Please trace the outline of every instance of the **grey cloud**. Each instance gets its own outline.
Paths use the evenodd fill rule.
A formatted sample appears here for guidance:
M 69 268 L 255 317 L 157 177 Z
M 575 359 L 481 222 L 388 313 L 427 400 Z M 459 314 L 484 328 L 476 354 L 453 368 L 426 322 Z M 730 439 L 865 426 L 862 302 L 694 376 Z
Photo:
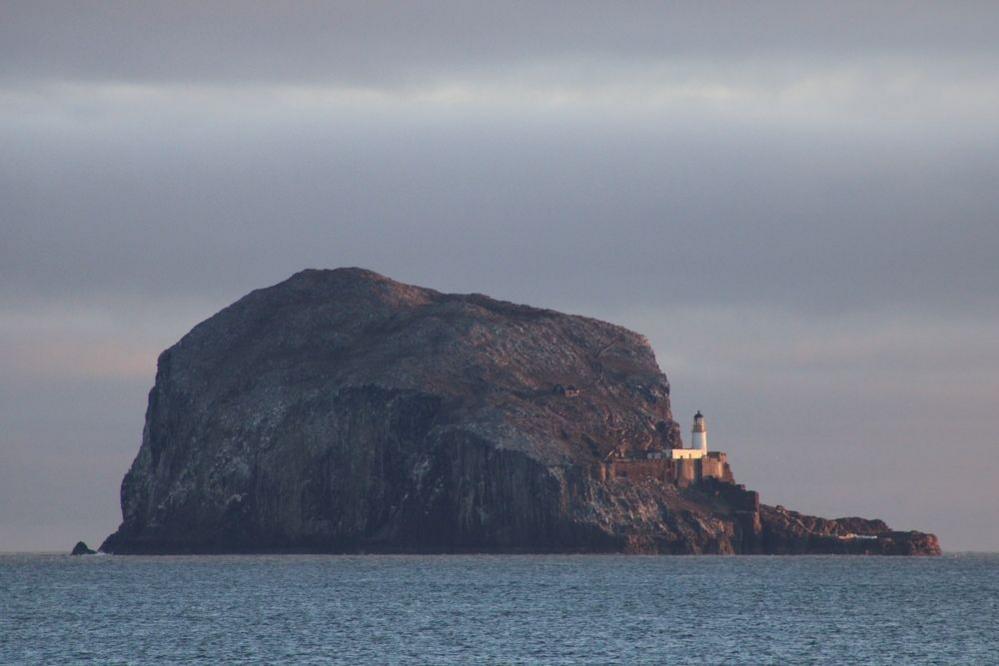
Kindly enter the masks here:
M 995 307 L 999 272 L 993 253 L 999 245 L 997 167 L 994 146 L 944 131 L 905 139 L 835 129 L 820 133 L 757 126 L 753 131 L 712 119 L 635 123 L 612 113 L 560 119 L 525 112 L 513 119 L 489 113 L 430 121 L 396 112 L 378 123 L 344 111 L 302 117 L 289 110 L 259 125 L 208 106 L 197 119 L 144 130 L 144 117 L 108 124 L 83 120 L 57 132 L 45 127 L 6 132 L 1 193 L 5 221 L 0 265 L 10 297 L 78 297 L 94 292 L 173 297 L 200 290 L 228 299 L 308 265 L 362 264 L 447 288 L 498 292 L 556 305 L 578 289 L 592 301 L 668 305 L 694 301 L 776 304 L 804 310 Z
M 81 537 L 97 541 L 115 525 L 118 482 L 136 449 L 156 355 L 200 320 L 252 289 L 274 283 L 307 266 L 363 265 L 399 279 L 450 291 L 471 291 L 606 318 L 648 334 L 671 381 L 678 419 L 699 408 L 712 415 L 712 441 L 730 453 L 740 479 L 764 491 L 764 499 L 822 513 L 881 513 L 894 525 L 941 531 L 945 548 L 997 548 L 991 449 L 997 422 L 999 267 L 999 12 L 994 3 L 434 3 L 248 3 L 17 2 L 0 7 L 0 549 L 67 547 Z M 934 463 L 945 445 L 954 462 L 944 470 Z
M 7 77 L 129 81 L 319 81 L 368 84 L 399 84 L 441 77 L 450 78 L 539 62 L 574 63 L 592 67 L 607 60 L 646 64 L 665 58 L 715 61 L 760 58 L 782 61 L 813 58 L 842 59 L 880 54 L 969 55 L 995 54 L 999 16 L 993 3 L 831 2 L 696 3 L 640 2 L 623 6 L 602 2 L 493 3 L 489 2 L 302 2 L 293 4 L 256 1 L 177 2 L 150 4 L 119 1 L 57 2 L 22 0 L 5 2 L 0 23 L 0 62 Z

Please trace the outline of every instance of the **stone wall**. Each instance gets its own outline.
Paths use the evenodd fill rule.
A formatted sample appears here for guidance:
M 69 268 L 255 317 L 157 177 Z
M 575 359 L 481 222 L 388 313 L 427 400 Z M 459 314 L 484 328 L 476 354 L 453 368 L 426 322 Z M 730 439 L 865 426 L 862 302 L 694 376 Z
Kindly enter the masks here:
M 681 459 L 676 461 L 676 476 L 675 481 L 679 486 L 684 487 L 695 484 L 701 480 L 701 459 Z
M 734 483 L 734 478 L 727 462 L 727 454 L 723 452 L 716 452 L 709 452 L 707 456 L 701 460 L 701 479 L 713 478 L 730 483 Z
M 735 481 L 727 461 L 727 455 L 722 452 L 710 452 L 706 457 L 695 459 L 646 459 L 612 458 L 601 463 L 595 470 L 595 475 L 602 481 L 617 479 L 629 479 L 633 480 L 652 479 L 685 487 L 711 479 L 730 484 Z

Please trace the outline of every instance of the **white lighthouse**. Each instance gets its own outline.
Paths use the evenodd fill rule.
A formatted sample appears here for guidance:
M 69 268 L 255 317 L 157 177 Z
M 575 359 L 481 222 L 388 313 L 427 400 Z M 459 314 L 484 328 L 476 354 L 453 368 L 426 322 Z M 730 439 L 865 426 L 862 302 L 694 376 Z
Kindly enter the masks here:
M 702 455 L 706 455 L 708 450 L 707 441 L 707 432 L 705 420 L 703 414 L 698 410 L 694 417 L 690 449 L 702 451 Z
M 675 460 L 697 460 L 708 457 L 706 422 L 702 413 L 699 410 L 695 415 L 692 430 L 692 436 L 690 441 L 689 448 L 680 448 L 670 449 L 666 457 Z

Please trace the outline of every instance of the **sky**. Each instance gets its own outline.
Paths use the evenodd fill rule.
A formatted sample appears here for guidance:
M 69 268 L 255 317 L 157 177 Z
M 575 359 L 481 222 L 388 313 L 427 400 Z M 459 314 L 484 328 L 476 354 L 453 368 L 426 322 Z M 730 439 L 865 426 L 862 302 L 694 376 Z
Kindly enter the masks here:
M 254 288 L 271 285 L 306 267 L 363 266 L 399 280 L 446 291 L 471 292 L 607 319 L 647 335 L 672 385 L 674 414 L 686 432 L 697 408 L 707 415 L 711 448 L 727 451 L 738 481 L 760 491 L 762 501 L 828 517 L 860 515 L 938 534 L 945 551 L 999 550 L 999 9 L 995 2 L 531 2 L 64 2 L 1 0 L 0 25 L 0 551 L 67 550 L 80 538 L 94 546 L 118 526 L 120 480 L 138 449 L 157 355 L 199 322 Z

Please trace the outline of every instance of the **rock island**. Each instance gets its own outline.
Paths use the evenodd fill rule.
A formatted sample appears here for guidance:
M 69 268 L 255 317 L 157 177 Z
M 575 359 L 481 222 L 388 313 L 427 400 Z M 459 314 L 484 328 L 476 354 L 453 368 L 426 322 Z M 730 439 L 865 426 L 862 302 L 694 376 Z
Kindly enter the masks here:
M 121 486 L 122 524 L 100 547 L 110 553 L 385 552 L 523 552 L 939 554 L 933 534 L 892 531 L 883 521 L 858 518 L 823 519 L 760 503 L 758 493 L 736 483 L 726 453 L 708 450 L 706 418 L 696 413 L 688 446 L 670 408 L 670 387 L 645 337 L 610 323 L 491 299 L 480 294 L 447 294 L 394 281 L 365 269 L 306 270 L 275 286 L 255 291 L 198 325 L 159 357 L 155 384 L 150 393 L 141 447 Z

